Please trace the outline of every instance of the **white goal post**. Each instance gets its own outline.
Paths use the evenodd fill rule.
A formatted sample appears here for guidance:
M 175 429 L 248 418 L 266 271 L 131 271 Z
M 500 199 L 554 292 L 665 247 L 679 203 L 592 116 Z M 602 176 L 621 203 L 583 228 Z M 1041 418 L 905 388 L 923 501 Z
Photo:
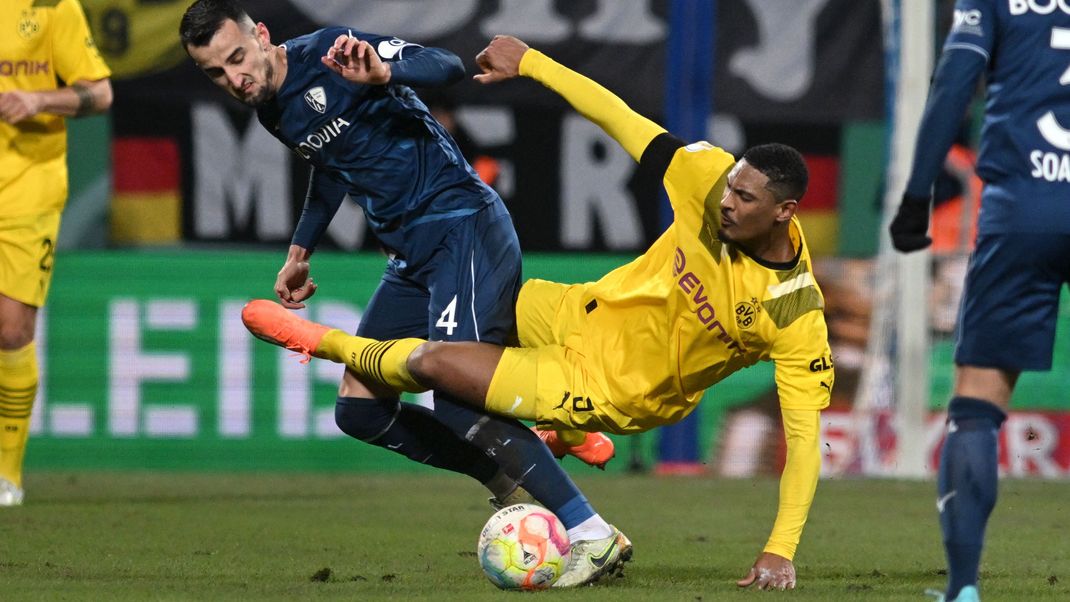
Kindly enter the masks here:
M 887 226 L 895 212 L 905 187 L 918 129 L 933 69 L 934 35 L 934 13 L 932 0 L 882 0 L 886 45 L 888 94 L 892 95 L 889 155 L 886 171 L 880 246 L 877 264 L 877 278 L 866 358 L 854 405 L 863 473 L 904 478 L 920 478 L 928 475 L 925 436 L 931 384 L 930 281 L 931 252 L 926 250 L 903 255 L 891 248 Z M 892 459 L 879 454 L 877 415 L 891 412 L 896 439 L 895 452 Z

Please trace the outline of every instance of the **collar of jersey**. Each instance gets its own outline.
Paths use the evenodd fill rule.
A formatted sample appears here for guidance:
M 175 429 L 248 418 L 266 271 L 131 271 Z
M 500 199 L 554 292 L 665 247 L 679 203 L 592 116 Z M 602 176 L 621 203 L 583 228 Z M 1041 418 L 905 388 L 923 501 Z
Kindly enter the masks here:
M 776 262 L 765 260 L 760 257 L 751 254 L 747 249 L 740 245 L 733 243 L 729 243 L 745 255 L 760 265 L 768 269 L 782 271 L 794 269 L 798 264 L 802 254 L 803 246 L 801 240 L 794 256 L 791 260 L 784 262 Z

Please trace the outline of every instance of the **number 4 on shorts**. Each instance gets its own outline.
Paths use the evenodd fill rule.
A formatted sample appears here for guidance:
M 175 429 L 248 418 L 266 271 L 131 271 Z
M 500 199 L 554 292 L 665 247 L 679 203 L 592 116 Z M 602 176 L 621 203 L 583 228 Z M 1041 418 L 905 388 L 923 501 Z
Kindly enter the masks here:
M 455 318 L 457 301 L 457 296 L 455 296 L 443 311 L 435 325 L 437 327 L 446 329 L 447 336 L 451 336 L 454 330 L 458 325 Z

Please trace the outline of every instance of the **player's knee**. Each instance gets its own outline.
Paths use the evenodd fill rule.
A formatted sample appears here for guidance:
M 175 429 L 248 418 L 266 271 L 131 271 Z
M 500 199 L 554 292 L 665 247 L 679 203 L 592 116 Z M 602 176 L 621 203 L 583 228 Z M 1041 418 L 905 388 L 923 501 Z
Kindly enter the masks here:
M 31 320 L 28 324 L 15 321 L 10 323 L 0 323 L 0 349 L 5 350 L 15 350 L 24 347 L 33 341 L 34 335 L 34 325 Z
M 429 342 L 419 345 L 409 356 L 407 360 L 407 367 L 410 373 L 420 384 L 432 389 L 440 388 L 443 377 L 448 368 L 446 361 L 446 356 L 449 352 L 449 346 L 441 342 Z
M 376 439 L 389 429 L 397 414 L 399 401 L 395 399 L 387 400 L 369 398 L 339 397 L 336 402 L 335 415 L 336 423 L 340 430 L 350 436 L 357 439 L 370 442 Z

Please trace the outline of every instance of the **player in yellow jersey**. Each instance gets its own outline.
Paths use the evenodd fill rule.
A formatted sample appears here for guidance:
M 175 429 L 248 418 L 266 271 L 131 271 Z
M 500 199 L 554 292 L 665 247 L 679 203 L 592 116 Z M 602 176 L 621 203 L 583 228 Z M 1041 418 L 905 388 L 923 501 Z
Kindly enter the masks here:
M 20 505 L 23 499 L 22 468 L 31 410 L 36 393 L 38 378 L 34 341 L 37 310 L 45 303 L 50 283 L 55 246 L 68 190 L 65 118 L 101 112 L 110 108 L 112 97 L 109 70 L 97 51 L 78 0 L 5 0 L 0 11 L 0 506 Z
M 271 301 L 253 301 L 242 311 L 245 323 L 258 338 L 339 363 L 397 390 L 441 389 L 487 411 L 529 420 L 568 439 L 574 430 L 634 433 L 678 421 L 689 413 L 707 389 L 735 371 L 762 361 L 773 361 L 788 449 L 780 490 L 779 510 L 770 538 L 740 585 L 785 589 L 796 585 L 793 557 L 816 489 L 820 467 L 819 412 L 829 404 L 834 379 L 821 293 L 810 270 L 811 259 L 795 212 L 809 179 L 800 153 L 784 145 L 763 145 L 748 150 L 739 162 L 726 152 L 705 142 L 687 144 L 637 113 L 600 85 L 558 64 L 514 38 L 498 36 L 476 59 L 484 73 L 475 77 L 486 84 L 522 75 L 536 80 L 563 96 L 576 110 L 611 134 L 642 166 L 660 173 L 674 211 L 674 223 L 642 256 L 593 283 L 569 285 L 537 280 L 525 282 L 516 305 L 520 348 L 505 348 L 479 343 L 451 343 L 404 339 L 381 342 L 354 336 L 300 319 Z

